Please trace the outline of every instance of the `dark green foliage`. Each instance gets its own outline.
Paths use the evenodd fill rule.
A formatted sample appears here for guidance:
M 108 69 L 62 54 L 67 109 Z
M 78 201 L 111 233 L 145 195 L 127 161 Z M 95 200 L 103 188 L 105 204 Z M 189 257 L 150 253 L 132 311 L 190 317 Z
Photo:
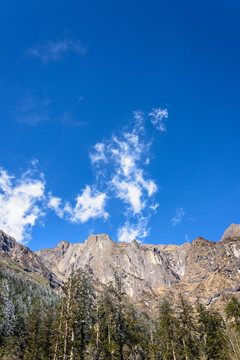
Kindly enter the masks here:
M 198 308 L 198 322 L 200 326 L 199 328 L 200 332 L 200 339 L 202 344 L 202 348 L 207 357 L 206 358 L 207 360 L 216 359 L 221 360 L 225 360 L 229 359 L 229 352 L 227 340 L 223 320 L 220 314 L 216 312 L 209 310 L 209 311 L 201 305 Z
M 180 357 L 178 355 L 181 344 L 179 338 L 179 329 L 180 325 L 178 320 L 175 315 L 170 303 L 167 299 L 163 299 L 159 305 L 157 323 L 157 331 L 155 340 L 156 344 L 156 353 L 157 359 L 166 360 L 176 360 Z
M 236 359 L 240 359 L 240 302 L 236 297 L 232 297 L 230 301 L 228 303 L 225 308 L 225 312 L 227 317 L 227 330 L 229 342 L 229 344 Z
M 96 329 L 96 359 L 110 359 L 114 360 L 133 359 L 148 359 L 150 333 L 149 330 L 149 318 L 144 314 L 138 311 L 128 300 L 123 290 L 122 281 L 116 274 L 115 276 L 115 281 L 109 284 L 99 298 L 97 305 L 97 315 L 95 327 Z
M 182 359 L 192 360 L 196 360 L 200 358 L 200 345 L 197 325 L 195 321 L 194 315 L 194 309 L 182 295 L 180 295 L 179 300 L 178 309 L 179 329 L 179 340 L 181 344 L 180 354 Z
M 94 332 L 94 293 L 93 288 L 86 274 L 79 268 L 71 277 L 64 287 L 64 296 L 61 302 L 57 338 L 55 348 L 55 359 L 84 359 L 86 354 Z
M 225 312 L 227 316 L 228 319 L 232 321 L 232 325 L 235 327 L 238 332 L 240 332 L 240 302 L 236 297 L 232 297 L 228 304 L 227 304 L 225 308 Z
M 190 304 L 181 296 L 175 309 L 167 299 L 162 299 L 159 305 L 156 322 L 137 309 L 124 293 L 124 288 L 121 277 L 116 274 L 114 281 L 108 284 L 103 291 L 97 297 L 88 275 L 81 269 L 74 273 L 64 287 L 63 293 L 59 296 L 46 287 L 39 284 L 10 269 L 5 270 L 0 269 L 0 360 L 140 360 L 235 360 L 239 359 L 240 347 L 239 337 L 240 311 L 240 303 L 236 298 L 232 298 L 225 308 L 227 319 L 226 325 L 219 313 L 211 311 L 200 305 L 196 312 Z
M 47 288 L 29 280 L 30 279 L 24 277 L 21 273 L 17 274 L 9 269 L 5 270 L 5 272 L 1 267 L 0 272 L 0 358 L 8 360 L 19 359 L 49 359 L 49 352 L 50 346 L 46 351 L 46 334 L 44 326 L 44 322 L 49 321 L 53 318 L 58 300 L 58 296 Z M 36 356 L 32 355 L 37 347 L 42 343 Z M 46 325 L 52 330 L 52 324 Z M 52 317 L 47 316 L 50 312 Z

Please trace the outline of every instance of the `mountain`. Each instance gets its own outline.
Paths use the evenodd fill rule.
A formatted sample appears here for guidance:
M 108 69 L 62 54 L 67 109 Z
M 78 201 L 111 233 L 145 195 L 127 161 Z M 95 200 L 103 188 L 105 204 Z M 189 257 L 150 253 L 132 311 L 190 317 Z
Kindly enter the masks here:
M 174 300 L 180 292 L 192 302 L 199 301 L 204 304 L 209 305 L 213 303 L 223 301 L 233 293 L 238 296 L 240 289 L 240 225 L 232 224 L 225 232 L 220 242 L 212 242 L 200 237 L 196 238 L 192 243 L 186 243 L 180 246 L 176 245 L 154 245 L 142 244 L 134 240 L 129 243 L 114 243 L 107 234 L 92 235 L 83 243 L 72 244 L 66 241 L 62 241 L 55 247 L 51 249 L 43 249 L 36 252 L 42 263 L 64 282 L 74 269 L 82 268 L 90 274 L 93 279 L 100 287 L 112 280 L 116 271 L 122 275 L 126 293 L 135 301 L 146 306 L 154 305 L 160 296 L 168 295 Z
M 180 292 L 192 302 L 200 302 L 206 305 L 213 304 L 217 306 L 224 302 L 233 294 L 239 298 L 240 294 L 240 225 L 232 224 L 224 233 L 219 242 L 212 242 L 200 237 L 196 238 L 192 243 L 186 243 L 182 245 L 156 245 L 142 244 L 134 240 L 129 243 L 116 243 L 106 234 L 92 235 L 83 243 L 72 244 L 66 241 L 61 241 L 56 247 L 49 249 L 41 249 L 35 253 L 27 247 L 16 242 L 14 238 L 0 230 L 0 266 L 19 272 L 35 282 L 46 284 L 58 292 L 73 270 L 80 268 L 84 269 L 90 276 L 96 287 L 100 290 L 110 281 L 114 279 L 115 272 L 121 274 L 126 292 L 131 299 L 144 307 L 153 307 L 159 298 L 166 295 L 174 301 Z
M 8 235 L 1 230 L 0 231 L 0 267 L 4 268 L 4 269 L 8 268 L 16 273 L 20 273 L 24 276 L 32 280 L 41 284 L 45 284 L 49 286 L 53 289 L 58 291 L 62 284 L 62 282 L 53 272 L 48 269 L 41 258 L 35 253 L 27 247 L 16 242 L 14 238 Z

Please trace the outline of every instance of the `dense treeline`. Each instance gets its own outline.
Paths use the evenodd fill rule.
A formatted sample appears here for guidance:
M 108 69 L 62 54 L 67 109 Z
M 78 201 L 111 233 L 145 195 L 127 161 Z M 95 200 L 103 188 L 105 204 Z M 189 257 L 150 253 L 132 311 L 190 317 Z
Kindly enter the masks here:
M 159 304 L 156 319 L 152 319 L 145 314 L 136 309 L 124 294 L 121 278 L 116 275 L 114 281 L 106 286 L 106 290 L 97 295 L 87 275 L 81 269 L 72 275 L 64 288 L 63 295 L 59 296 L 46 288 L 8 270 L 0 271 L 0 358 L 4 360 L 12 360 L 16 359 L 29 360 L 124 360 L 203 360 L 219 359 L 223 360 L 240 359 L 240 303 L 234 296 L 226 306 L 224 318 L 217 312 L 200 305 L 195 309 L 180 295 L 178 304 L 174 306 L 166 299 L 161 300 Z

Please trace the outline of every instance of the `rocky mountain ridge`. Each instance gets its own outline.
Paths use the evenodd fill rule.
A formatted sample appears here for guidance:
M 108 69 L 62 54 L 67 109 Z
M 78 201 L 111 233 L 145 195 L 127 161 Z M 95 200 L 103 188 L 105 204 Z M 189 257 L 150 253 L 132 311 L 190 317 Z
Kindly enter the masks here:
M 114 278 L 114 272 L 120 273 L 123 279 L 126 293 L 137 302 L 149 305 L 161 296 L 167 295 L 175 298 L 180 292 L 193 302 L 199 301 L 206 304 L 211 303 L 225 294 L 238 293 L 240 281 L 240 225 L 232 224 L 225 232 L 220 242 L 212 242 L 200 237 L 196 238 L 192 243 L 186 243 L 182 245 L 154 245 L 142 244 L 134 240 L 129 243 L 114 243 L 107 234 L 91 235 L 84 243 L 72 244 L 66 241 L 61 241 L 55 248 L 38 250 L 37 254 L 44 263 L 62 280 L 66 280 L 72 271 L 78 268 L 84 268 L 98 283 L 105 285 Z
M 40 282 L 44 282 L 49 285 L 52 289 L 57 290 L 62 286 L 62 281 L 50 270 L 46 266 L 41 258 L 34 252 L 27 247 L 19 243 L 12 237 L 0 230 L 0 256 L 1 266 L 14 268 L 17 272 L 21 271 L 27 275 L 31 279 L 36 280 Z
M 222 301 L 232 294 L 240 296 L 240 225 L 232 224 L 225 232 L 219 242 L 212 242 L 200 237 L 196 238 L 192 243 L 186 243 L 182 245 L 156 245 L 142 244 L 134 240 L 129 243 L 116 243 L 106 234 L 92 235 L 83 243 L 72 244 L 66 241 L 61 241 L 55 248 L 39 250 L 35 253 L 23 245 L 19 244 L 10 236 L 0 230 L 0 259 L 10 259 L 30 275 L 39 274 L 53 289 L 58 290 L 63 282 L 67 280 L 72 271 L 82 267 L 91 276 L 95 284 L 101 290 L 109 281 L 113 280 L 115 271 L 122 276 L 125 290 L 129 297 L 136 302 L 146 307 L 153 306 L 160 297 L 167 296 L 175 300 L 180 292 L 192 302 L 200 302 L 208 305 Z

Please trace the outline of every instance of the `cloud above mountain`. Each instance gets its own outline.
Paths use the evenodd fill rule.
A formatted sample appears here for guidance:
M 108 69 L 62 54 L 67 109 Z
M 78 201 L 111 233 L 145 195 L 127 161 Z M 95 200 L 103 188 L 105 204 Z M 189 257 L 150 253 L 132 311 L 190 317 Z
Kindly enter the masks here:
M 36 160 L 32 163 L 33 169 L 25 172 L 18 179 L 3 169 L 0 170 L 0 228 L 14 237 L 20 242 L 29 241 L 32 228 L 38 219 L 52 210 L 58 217 L 71 223 L 80 224 L 85 223 L 90 220 L 101 219 L 105 221 L 111 221 L 111 217 L 114 217 L 116 211 L 120 213 L 116 234 L 119 241 L 129 241 L 135 239 L 142 241 L 148 236 L 150 231 L 149 222 L 153 214 L 155 214 L 159 205 L 156 201 L 156 195 L 158 191 L 158 186 L 155 179 L 151 177 L 148 170 L 152 158 L 151 149 L 152 140 L 148 138 L 145 122 L 151 120 L 155 112 L 159 128 L 162 117 L 166 112 L 162 110 L 163 115 L 159 115 L 161 109 L 154 109 L 147 115 L 140 111 L 135 111 L 130 125 L 123 128 L 118 134 L 114 134 L 108 139 L 98 142 L 90 149 L 89 156 L 94 176 L 93 184 L 86 184 L 75 196 L 75 201 L 64 199 L 53 191 L 46 191 L 44 176 L 33 170 L 38 165 Z M 180 207 L 172 221 L 173 226 L 179 224 L 185 212 Z M 113 211 L 109 204 L 113 200 L 117 205 Z
M 109 215 L 105 210 L 105 206 L 107 197 L 105 193 L 100 193 L 87 185 L 80 195 L 77 196 L 75 206 L 73 206 L 68 202 L 63 203 L 62 199 L 57 197 L 51 196 L 47 206 L 52 209 L 53 209 L 60 218 L 64 218 L 73 223 L 82 223 L 86 222 L 90 219 L 99 218 L 107 219 Z
M 45 187 L 45 182 L 43 176 L 36 178 L 33 171 L 27 171 L 18 179 L 13 175 L 9 174 L 6 170 L 0 168 L 0 229 L 1 229 L 15 238 L 18 242 L 23 243 L 27 242 L 31 237 L 31 231 L 36 222 L 39 217 L 44 216 L 43 208 L 41 203 L 44 197 Z
M 132 127 L 125 128 L 118 135 L 114 135 L 109 139 L 105 141 L 97 143 L 93 148 L 90 154 L 92 164 L 98 183 L 103 184 L 104 191 L 108 194 L 109 197 L 119 199 L 124 205 L 123 213 L 126 220 L 117 230 L 118 241 L 130 241 L 134 238 L 143 239 L 148 236 L 149 232 L 148 223 L 152 215 L 156 210 L 158 206 L 154 198 L 154 196 L 158 190 L 155 180 L 150 177 L 146 169 L 150 162 L 149 158 L 150 152 L 151 141 L 147 138 L 144 126 L 145 116 L 143 112 L 136 110 L 133 114 L 133 123 Z M 152 112 L 156 111 L 153 108 Z

